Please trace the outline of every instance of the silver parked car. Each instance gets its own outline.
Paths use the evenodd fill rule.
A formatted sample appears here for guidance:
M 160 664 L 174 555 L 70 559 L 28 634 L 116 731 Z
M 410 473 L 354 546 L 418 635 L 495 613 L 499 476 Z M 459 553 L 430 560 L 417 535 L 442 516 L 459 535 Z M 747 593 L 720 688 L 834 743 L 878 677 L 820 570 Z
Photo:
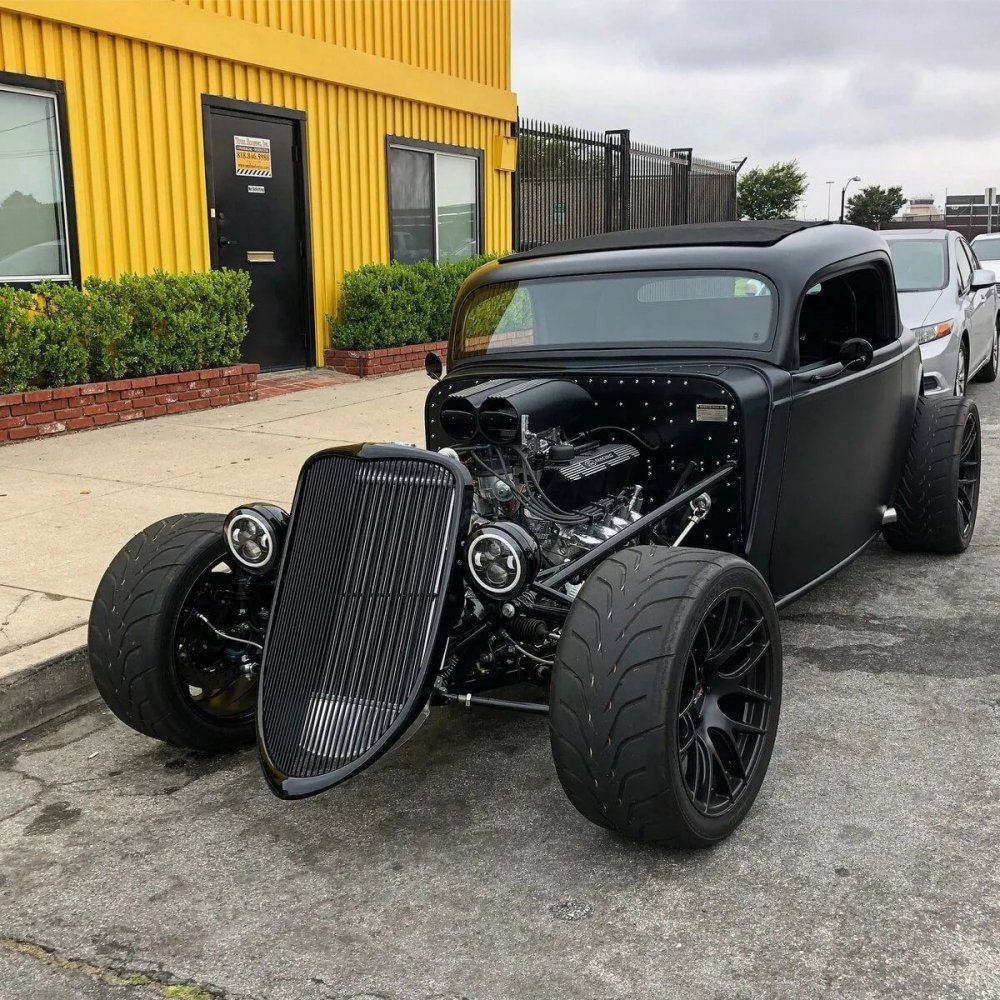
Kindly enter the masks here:
M 982 381 L 994 381 L 1000 371 L 1000 331 L 995 272 L 982 268 L 974 251 L 960 234 L 949 230 L 920 229 L 882 231 L 889 245 L 894 269 L 902 322 L 913 330 L 920 344 L 923 364 L 923 391 L 925 395 L 951 394 L 963 396 L 968 380 L 977 376 Z
M 1000 280 L 1000 233 L 993 233 L 989 234 L 980 234 L 973 239 L 971 245 L 973 251 L 977 258 L 985 268 L 992 269 Z

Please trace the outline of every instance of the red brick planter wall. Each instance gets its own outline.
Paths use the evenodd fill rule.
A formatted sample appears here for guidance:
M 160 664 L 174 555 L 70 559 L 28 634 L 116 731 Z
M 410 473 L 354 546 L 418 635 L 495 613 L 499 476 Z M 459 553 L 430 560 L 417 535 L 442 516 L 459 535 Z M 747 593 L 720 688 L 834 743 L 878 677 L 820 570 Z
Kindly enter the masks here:
M 38 390 L 0 396 L 0 444 L 121 422 L 219 406 L 256 399 L 258 364 L 241 364 L 228 367 Z
M 437 353 L 446 363 L 447 341 L 441 341 L 398 347 L 384 348 L 365 351 L 334 348 L 325 350 L 325 363 L 326 367 L 358 377 L 379 377 L 416 369 L 422 369 L 427 353 L 431 351 Z

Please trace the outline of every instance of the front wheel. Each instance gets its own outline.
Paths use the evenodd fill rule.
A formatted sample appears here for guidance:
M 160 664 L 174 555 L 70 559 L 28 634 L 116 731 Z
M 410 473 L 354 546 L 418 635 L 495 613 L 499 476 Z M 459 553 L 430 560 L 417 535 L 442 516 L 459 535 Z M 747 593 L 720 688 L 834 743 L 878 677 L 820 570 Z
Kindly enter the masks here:
M 772 596 L 762 577 L 749 563 L 731 554 L 695 549 L 636 546 L 611 556 L 590 575 L 570 610 L 555 657 L 550 697 L 550 734 L 557 774 L 570 801 L 587 819 L 636 839 L 705 848 L 729 835 L 745 817 L 761 787 L 771 756 L 778 725 L 782 684 L 782 657 L 780 633 Z
M 980 370 L 976 376 L 975 381 L 979 382 L 988 383 L 994 382 L 1000 374 L 1000 316 L 998 316 L 995 325 L 995 330 L 991 350 L 990 358 L 984 367 Z
M 241 573 L 224 542 L 222 514 L 181 514 L 153 524 L 131 540 L 112 561 L 97 590 L 90 615 L 88 641 L 91 668 L 98 691 L 116 716 L 136 731 L 178 747 L 209 752 L 231 750 L 253 742 L 259 658 L 273 584 Z

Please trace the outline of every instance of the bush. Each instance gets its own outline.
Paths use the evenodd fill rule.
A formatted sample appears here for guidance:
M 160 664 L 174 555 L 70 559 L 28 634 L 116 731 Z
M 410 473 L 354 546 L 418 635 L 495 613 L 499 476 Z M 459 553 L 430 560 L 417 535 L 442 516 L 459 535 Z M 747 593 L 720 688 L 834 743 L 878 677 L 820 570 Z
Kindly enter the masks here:
M 335 347 L 360 350 L 424 343 L 447 339 L 452 307 L 462 282 L 474 270 L 495 257 L 481 256 L 458 262 L 437 265 L 431 262 L 406 265 L 395 262 L 388 264 L 369 264 L 344 275 L 337 318 L 327 317 L 332 329 L 332 340 Z
M 249 293 L 250 279 L 246 272 L 221 270 L 203 274 L 170 275 L 160 272 L 144 276 L 128 274 L 115 281 L 90 277 L 81 289 L 43 281 L 31 292 L 0 287 L 0 393 L 16 392 L 35 387 L 53 387 L 77 383 L 215 367 L 238 362 L 250 307 Z

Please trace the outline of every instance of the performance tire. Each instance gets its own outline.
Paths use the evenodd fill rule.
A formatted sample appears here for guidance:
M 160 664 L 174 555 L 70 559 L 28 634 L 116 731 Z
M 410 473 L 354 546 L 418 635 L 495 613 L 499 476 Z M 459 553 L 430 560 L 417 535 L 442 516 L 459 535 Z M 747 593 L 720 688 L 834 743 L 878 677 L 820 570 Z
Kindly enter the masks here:
M 978 507 L 981 455 L 981 433 L 978 407 L 967 397 L 919 398 L 907 454 L 894 505 L 898 521 L 883 528 L 883 534 L 889 545 L 898 550 L 955 554 L 963 552 L 969 545 L 974 531 Z
M 255 739 L 253 710 L 228 717 L 214 717 L 197 707 L 176 667 L 175 656 L 176 629 L 184 603 L 198 580 L 228 557 L 222 530 L 224 514 L 179 514 L 151 525 L 128 542 L 110 564 L 96 591 L 89 622 L 88 641 L 91 670 L 99 693 L 115 715 L 134 730 L 177 747 L 207 752 L 224 752 L 248 745 Z
M 756 568 L 732 554 L 695 549 L 638 546 L 611 556 L 592 573 L 571 607 L 556 654 L 550 694 L 550 737 L 557 774 L 569 799 L 585 818 L 638 840 L 704 849 L 727 837 L 745 817 L 760 789 L 771 757 L 780 713 L 782 666 L 780 632 L 771 593 Z

